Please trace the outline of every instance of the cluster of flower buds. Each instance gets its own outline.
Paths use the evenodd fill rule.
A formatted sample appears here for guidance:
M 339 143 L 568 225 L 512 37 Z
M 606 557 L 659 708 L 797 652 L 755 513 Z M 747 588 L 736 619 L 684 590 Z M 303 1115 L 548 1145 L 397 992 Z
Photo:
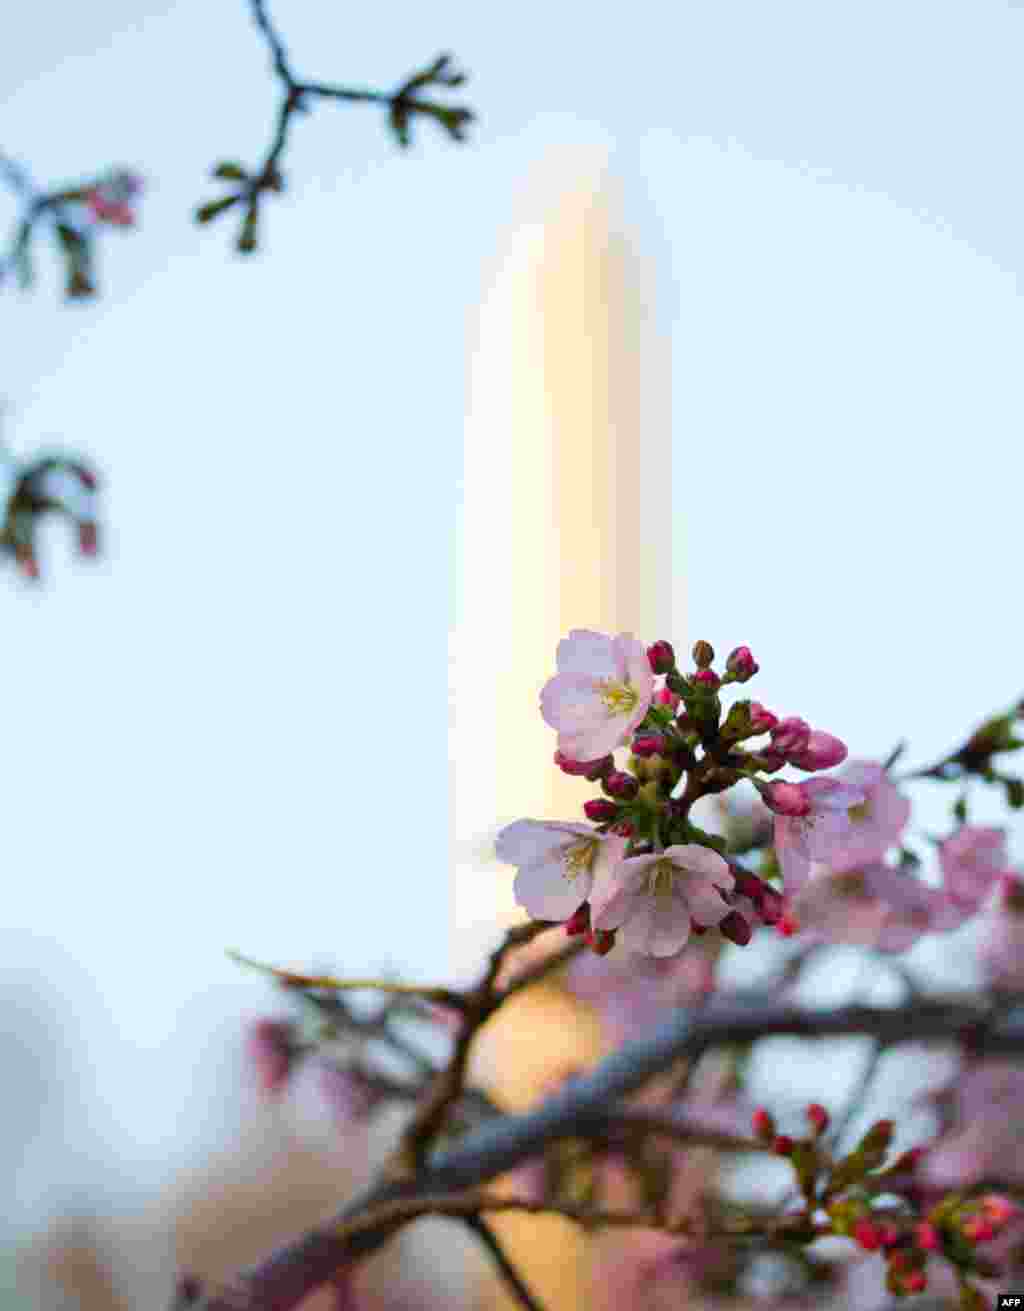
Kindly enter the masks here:
M 85 557 L 95 558 L 100 547 L 95 505 L 97 482 L 95 474 L 81 462 L 64 456 L 46 456 L 19 467 L 12 480 L 0 533 L 0 546 L 12 554 L 23 577 L 36 582 L 40 576 L 37 546 L 38 529 L 42 516 L 55 513 L 64 516 L 75 526 L 79 553 Z
M 560 923 L 603 955 L 621 940 L 626 951 L 657 957 L 677 956 L 689 937 L 715 927 L 732 942 L 745 947 L 758 923 L 786 926 L 782 896 L 761 879 L 725 859 L 726 839 L 702 831 L 689 818 L 694 802 L 750 778 L 777 811 L 814 821 L 818 809 L 843 810 L 864 800 L 862 792 L 823 779 L 804 784 L 765 783 L 756 774 L 787 762 L 812 772 L 844 760 L 846 746 L 795 718 L 781 721 L 757 702 L 738 702 L 723 721 L 719 692 L 730 683 L 746 683 L 759 669 L 748 646 L 731 650 L 721 675 L 714 670 L 715 652 L 709 642 L 699 640 L 692 649 L 693 673 L 680 674 L 673 645 L 664 639 L 645 647 L 630 634 L 610 635 L 576 628 L 558 645 L 556 674 L 541 690 L 541 714 L 559 734 L 554 763 L 566 774 L 600 784 L 602 795 L 583 802 L 583 815 L 595 828 L 572 822 L 520 820 L 501 831 L 497 845 L 498 858 L 520 867 L 514 886 L 517 901 L 536 919 Z M 770 732 L 769 760 L 741 748 L 746 737 Z M 626 746 L 630 753 L 625 769 L 617 767 L 614 751 Z

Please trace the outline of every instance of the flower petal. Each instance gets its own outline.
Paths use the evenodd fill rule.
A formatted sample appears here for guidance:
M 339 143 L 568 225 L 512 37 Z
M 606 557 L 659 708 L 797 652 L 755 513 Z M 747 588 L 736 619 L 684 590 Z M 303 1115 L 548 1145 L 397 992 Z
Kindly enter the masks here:
M 514 894 L 517 904 L 522 905 L 533 918 L 560 922 L 572 915 L 589 896 L 593 880 L 592 873 L 582 870 L 573 878 L 567 877 L 564 863 L 560 861 L 521 868 L 514 879 Z

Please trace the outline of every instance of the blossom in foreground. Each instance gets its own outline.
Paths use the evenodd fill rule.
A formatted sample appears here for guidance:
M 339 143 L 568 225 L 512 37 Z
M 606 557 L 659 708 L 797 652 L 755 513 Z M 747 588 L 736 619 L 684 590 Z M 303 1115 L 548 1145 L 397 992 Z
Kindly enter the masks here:
M 613 834 L 602 834 L 590 825 L 580 823 L 521 819 L 502 829 L 496 840 L 496 853 L 499 860 L 519 867 L 514 883 L 514 899 L 535 919 L 559 922 L 568 918 L 591 896 L 599 875 L 604 877 L 624 853 L 626 839 Z
M 865 802 L 865 791 L 831 778 L 817 778 L 798 784 L 769 784 L 761 794 L 767 805 L 774 809 L 772 789 L 786 788 L 787 807 L 791 793 L 798 793 L 807 807 L 805 813 L 794 813 L 800 807 L 790 806 L 790 813 L 776 814 L 774 836 L 776 853 L 783 873 L 786 897 L 796 896 L 806 883 L 813 862 L 828 862 L 833 852 L 845 843 L 852 827 L 848 810 Z
M 592 900 L 591 924 L 598 930 L 620 930 L 619 937 L 627 949 L 652 956 L 672 956 L 681 951 L 690 936 L 691 920 L 703 928 L 719 924 L 733 909 L 720 895 L 720 891 L 732 891 L 735 882 L 726 860 L 716 852 L 698 844 L 671 845 L 661 853 L 651 853 L 620 860 Z
M 547 682 L 541 692 L 541 712 L 546 723 L 558 731 L 558 749 L 575 760 L 595 760 L 624 745 L 647 714 L 654 692 L 654 676 L 644 644 L 626 632 L 614 638 L 591 630 L 573 629 L 557 646 L 557 674 Z
M 943 887 L 949 899 L 964 912 L 964 917 L 976 912 L 995 886 L 1000 874 L 1007 871 L 1009 863 L 1007 855 L 1005 833 L 1000 828 L 965 825 L 939 846 L 939 860 L 943 878 Z

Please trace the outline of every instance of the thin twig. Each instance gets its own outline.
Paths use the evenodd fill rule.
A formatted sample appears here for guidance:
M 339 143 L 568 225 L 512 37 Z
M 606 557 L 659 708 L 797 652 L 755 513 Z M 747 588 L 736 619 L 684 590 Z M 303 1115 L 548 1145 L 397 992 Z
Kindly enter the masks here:
M 468 1228 L 480 1238 L 494 1260 L 499 1272 L 513 1294 L 527 1311 L 545 1311 L 544 1307 L 527 1285 L 506 1252 L 493 1227 L 478 1213 L 466 1216 L 465 1221 Z

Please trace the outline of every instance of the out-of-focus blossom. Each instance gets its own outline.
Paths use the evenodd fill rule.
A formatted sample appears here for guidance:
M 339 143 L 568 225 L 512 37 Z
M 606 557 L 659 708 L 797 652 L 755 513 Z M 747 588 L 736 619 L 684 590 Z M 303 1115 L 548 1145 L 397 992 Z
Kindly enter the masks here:
M 1024 877 L 1006 873 L 1001 880 L 1000 892 L 996 904 L 986 917 L 984 936 L 979 948 L 979 955 L 991 984 L 1010 991 L 1024 991 Z
M 654 675 L 644 646 L 629 633 L 613 637 L 587 629 L 575 629 L 557 645 L 557 674 L 546 683 L 541 693 L 541 711 L 545 722 L 558 731 L 558 749 L 570 758 L 590 761 L 601 757 L 624 745 L 647 714 L 654 693 Z
M 963 912 L 963 919 L 975 913 L 991 892 L 1001 873 L 1006 872 L 1008 865 L 1005 832 L 998 828 L 965 825 L 939 846 L 939 859 L 943 877 L 943 886 L 948 898 L 956 908 Z
M 727 862 L 718 853 L 697 843 L 670 845 L 664 851 L 623 859 L 613 868 L 607 882 L 597 888 L 592 899 L 591 924 L 598 930 L 617 929 L 626 948 L 654 956 L 673 956 L 684 947 L 690 935 L 691 919 L 703 927 L 718 924 L 732 909 L 719 894 L 719 890 L 731 891 L 735 882 Z
M 1024 1067 L 1011 1061 L 994 1059 L 981 1062 L 967 1069 L 954 1086 L 952 1092 L 953 1124 L 926 1153 L 917 1168 L 926 1186 L 950 1190 L 966 1187 L 986 1177 L 1014 1184 L 1024 1183 Z
M 841 842 L 836 844 L 828 859 L 829 866 L 835 873 L 857 869 L 880 860 L 889 849 L 898 843 L 909 819 L 911 804 L 897 789 L 880 763 L 868 761 L 850 761 L 834 776 L 845 784 L 861 791 L 865 799 L 852 807 L 849 813 L 850 826 Z
M 822 942 L 860 945 L 886 952 L 904 952 L 924 934 L 933 931 L 942 900 L 941 894 L 923 884 L 911 874 L 876 862 L 857 871 L 838 873 L 827 872 L 810 880 L 793 903 L 793 911 L 803 933 Z
M 561 922 L 573 914 L 593 893 L 599 876 L 605 876 L 623 855 L 626 840 L 618 836 L 602 834 L 589 825 L 571 822 L 539 821 L 522 819 L 502 829 L 496 840 L 496 853 L 499 860 L 519 867 L 514 883 L 515 900 L 535 919 Z
M 296 1024 L 290 1020 L 264 1018 L 256 1021 L 250 1026 L 245 1043 L 246 1053 L 255 1072 L 260 1090 L 266 1096 L 272 1098 L 279 1097 L 287 1086 L 298 1051 Z
M 567 985 L 574 995 L 593 1006 L 599 1013 L 607 1036 L 614 1044 L 665 1019 L 673 1008 L 693 1005 L 708 997 L 714 988 L 717 945 L 711 936 L 692 942 L 677 956 L 659 958 L 636 954 L 619 945 L 603 960 L 587 952 L 573 960 L 568 970 Z
M 775 849 L 783 873 L 785 894 L 790 898 L 799 893 L 807 880 L 813 862 L 830 862 L 832 855 L 847 843 L 851 829 L 850 809 L 864 804 L 866 795 L 864 789 L 830 778 L 816 778 L 793 786 L 806 798 L 809 808 L 806 814 L 777 815 L 775 822 Z
M 371 1116 L 384 1099 L 382 1092 L 364 1072 L 355 1066 L 340 1066 L 332 1064 L 323 1064 L 318 1071 L 320 1093 L 336 1121 L 341 1125 L 356 1124 L 364 1121 Z

